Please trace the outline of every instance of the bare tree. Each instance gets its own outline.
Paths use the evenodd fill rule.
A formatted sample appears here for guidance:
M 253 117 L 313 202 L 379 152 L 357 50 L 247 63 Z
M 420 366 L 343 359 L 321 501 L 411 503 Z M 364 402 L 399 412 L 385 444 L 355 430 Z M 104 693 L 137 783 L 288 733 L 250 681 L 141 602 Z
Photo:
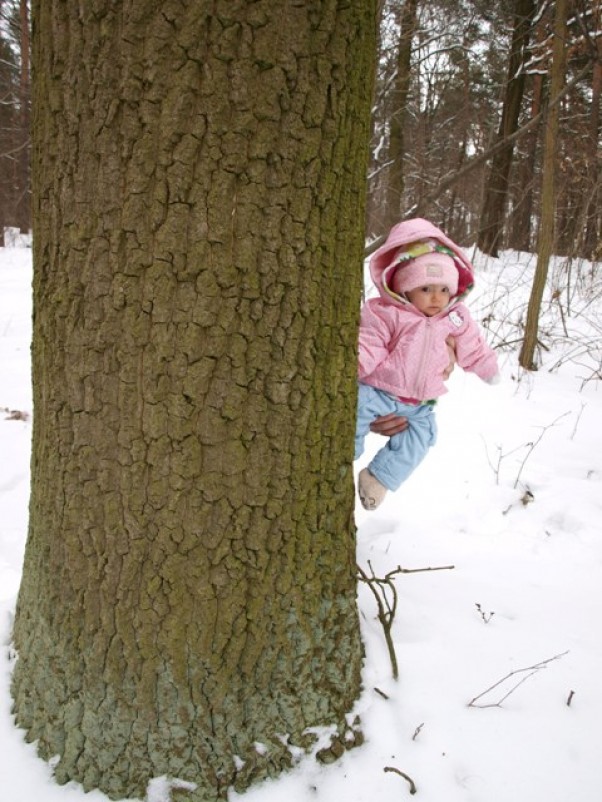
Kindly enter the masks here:
M 20 55 L 19 100 L 19 122 L 18 149 L 15 160 L 16 168 L 16 203 L 15 222 L 22 233 L 28 233 L 31 227 L 29 166 L 30 162 L 30 39 L 30 32 L 28 0 L 20 0 L 19 4 L 20 40 Z
M 28 161 L 28 133 L 24 128 L 22 96 L 23 89 L 28 90 L 24 83 L 24 74 L 20 63 L 21 31 L 19 4 L 12 0 L 0 0 L 0 238 L 3 245 L 4 227 L 20 227 L 19 200 L 23 193 L 20 178 L 19 165 Z M 25 190 L 29 192 L 28 183 Z
M 542 300 L 547 278 L 549 261 L 553 251 L 555 222 L 555 176 L 557 168 L 557 149 L 559 118 L 559 104 L 552 104 L 548 110 L 545 132 L 542 191 L 542 209 L 539 233 L 536 270 L 528 307 L 524 338 L 519 357 L 519 363 L 523 368 L 531 370 L 536 368 L 535 351 L 538 340 L 538 323 Z M 565 79 L 567 36 L 568 0 L 556 0 L 554 23 L 553 56 L 551 69 L 550 92 L 553 98 L 560 95 Z
M 389 123 L 390 127 L 388 157 L 389 164 L 386 189 L 385 212 L 382 223 L 382 230 L 386 231 L 399 220 L 402 213 L 402 202 L 404 182 L 403 172 L 405 145 L 404 137 L 406 108 L 410 82 L 410 73 L 412 42 L 416 27 L 418 0 L 405 0 L 400 13 L 399 29 L 400 33 L 392 98 L 393 108 Z
M 421 215 L 432 218 L 463 243 L 475 242 L 493 254 L 498 247 L 532 248 L 541 212 L 541 193 L 543 116 L 548 103 L 562 103 L 558 144 L 562 174 L 556 207 L 558 227 L 557 248 L 566 248 L 566 241 L 585 255 L 586 225 L 593 226 L 586 236 L 591 245 L 596 238 L 597 187 L 599 124 L 595 122 L 595 64 L 600 41 L 599 0 L 574 0 L 569 11 L 567 49 L 567 81 L 558 99 L 550 96 L 548 82 L 551 59 L 551 21 L 554 4 L 547 0 L 517 0 L 497 5 L 475 0 L 458 4 L 443 0 L 417 5 L 403 112 L 403 128 L 399 139 L 393 118 L 400 105 L 395 99 L 399 48 L 399 19 L 410 7 L 401 0 L 388 0 L 384 12 L 374 110 L 373 152 L 370 170 L 369 225 L 373 248 L 387 228 L 386 208 L 400 209 L 401 216 Z M 403 163 L 403 175 L 389 184 L 387 177 Z M 394 156 L 395 142 L 403 142 L 403 162 Z M 391 191 L 402 193 L 392 200 Z M 510 12 L 515 25 L 508 24 Z
M 504 142 L 517 130 L 522 103 L 525 81 L 524 63 L 528 58 L 528 47 L 533 17 L 536 9 L 535 0 L 514 0 L 514 20 L 503 106 L 497 140 Z M 513 156 L 513 143 L 510 142 L 497 150 L 492 159 L 486 182 L 479 234 L 477 242 L 480 249 L 487 254 L 497 256 L 505 221 L 505 214 L 509 179 Z

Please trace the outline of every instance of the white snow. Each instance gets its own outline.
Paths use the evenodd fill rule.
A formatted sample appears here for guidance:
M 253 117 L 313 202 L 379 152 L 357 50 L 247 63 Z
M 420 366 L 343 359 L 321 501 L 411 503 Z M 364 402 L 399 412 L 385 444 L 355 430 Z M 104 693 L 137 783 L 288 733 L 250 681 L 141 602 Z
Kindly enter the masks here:
M 357 507 L 359 565 L 381 578 L 400 567 L 409 571 L 393 577 L 399 600 L 392 628 L 400 678 L 394 682 L 382 627 L 376 619 L 376 602 L 367 585 L 359 583 L 359 599 L 366 652 L 363 694 L 357 705 L 366 742 L 329 767 L 305 758 L 287 775 L 230 797 L 230 802 L 396 802 L 409 798 L 413 781 L 420 802 L 595 802 L 602 800 L 602 432 L 600 281 L 593 282 L 598 266 L 572 265 L 569 316 L 565 291 L 557 303 L 547 291 L 540 328 L 543 364 L 537 373 L 520 371 L 517 356 L 535 258 L 506 251 L 498 261 L 476 254 L 478 289 L 468 303 L 478 321 L 491 314 L 488 339 L 500 348 L 502 383 L 492 387 L 456 369 L 438 406 L 439 441 L 417 472 L 373 514 Z M 59 787 L 53 780 L 51 764 L 43 763 L 15 726 L 10 712 L 11 624 L 19 584 L 27 526 L 32 400 L 30 383 L 31 251 L 23 247 L 0 248 L 0 683 L 0 800 L 8 802 L 107 802 L 99 791 L 86 794 L 74 783 Z M 154 778 L 146 802 L 168 802 L 172 788 L 186 788 L 195 778 Z M 550 278 L 550 289 L 565 287 L 565 263 L 556 259 Z M 373 435 L 358 470 L 382 441 Z

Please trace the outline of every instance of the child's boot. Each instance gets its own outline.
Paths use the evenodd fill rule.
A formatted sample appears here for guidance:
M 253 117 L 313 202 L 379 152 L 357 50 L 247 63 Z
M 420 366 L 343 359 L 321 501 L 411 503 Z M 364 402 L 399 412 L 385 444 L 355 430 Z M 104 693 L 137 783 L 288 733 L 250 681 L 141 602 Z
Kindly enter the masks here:
M 373 511 L 380 505 L 386 495 L 387 489 L 365 468 L 359 472 L 358 481 L 358 493 L 363 507 L 367 510 Z

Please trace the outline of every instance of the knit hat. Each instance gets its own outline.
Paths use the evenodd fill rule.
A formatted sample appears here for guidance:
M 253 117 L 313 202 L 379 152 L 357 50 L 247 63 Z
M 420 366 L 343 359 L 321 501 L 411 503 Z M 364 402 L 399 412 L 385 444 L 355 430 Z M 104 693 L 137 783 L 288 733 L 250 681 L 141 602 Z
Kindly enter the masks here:
M 454 260 L 451 255 L 436 251 L 419 255 L 413 258 L 405 259 L 407 251 L 403 248 L 403 254 L 397 254 L 394 263 L 401 256 L 400 262 L 391 279 L 391 289 L 399 295 L 417 288 L 431 284 L 441 284 L 447 286 L 451 296 L 457 295 L 459 274 Z

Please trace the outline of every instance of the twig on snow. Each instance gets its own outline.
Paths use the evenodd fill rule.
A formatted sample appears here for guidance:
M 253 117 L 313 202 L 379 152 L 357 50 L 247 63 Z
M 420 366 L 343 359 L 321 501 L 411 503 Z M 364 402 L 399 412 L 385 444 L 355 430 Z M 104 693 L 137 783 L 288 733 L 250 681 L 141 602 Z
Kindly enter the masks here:
M 368 562 L 371 573 L 371 577 L 358 565 L 357 569 L 359 574 L 359 579 L 367 584 L 375 599 L 377 606 L 377 617 L 382 626 L 391 663 L 393 678 L 398 680 L 398 666 L 391 631 L 397 607 L 398 599 L 397 589 L 393 580 L 400 573 L 414 573 L 453 569 L 454 566 L 429 567 L 417 569 L 405 569 L 400 566 L 381 577 L 376 576 L 370 562 Z
M 555 661 L 568 654 L 568 650 L 533 665 L 512 671 L 485 690 L 476 696 L 468 703 L 468 707 L 488 708 L 495 707 L 501 707 L 504 701 L 532 676 L 544 668 L 551 662 Z M 497 702 L 485 703 L 478 703 L 478 701 L 512 677 L 519 675 L 523 675 Z
M 405 779 L 408 783 L 410 787 L 410 794 L 413 795 L 418 791 L 415 784 L 411 777 L 402 771 L 394 767 L 384 767 L 384 772 L 392 772 L 397 774 Z

